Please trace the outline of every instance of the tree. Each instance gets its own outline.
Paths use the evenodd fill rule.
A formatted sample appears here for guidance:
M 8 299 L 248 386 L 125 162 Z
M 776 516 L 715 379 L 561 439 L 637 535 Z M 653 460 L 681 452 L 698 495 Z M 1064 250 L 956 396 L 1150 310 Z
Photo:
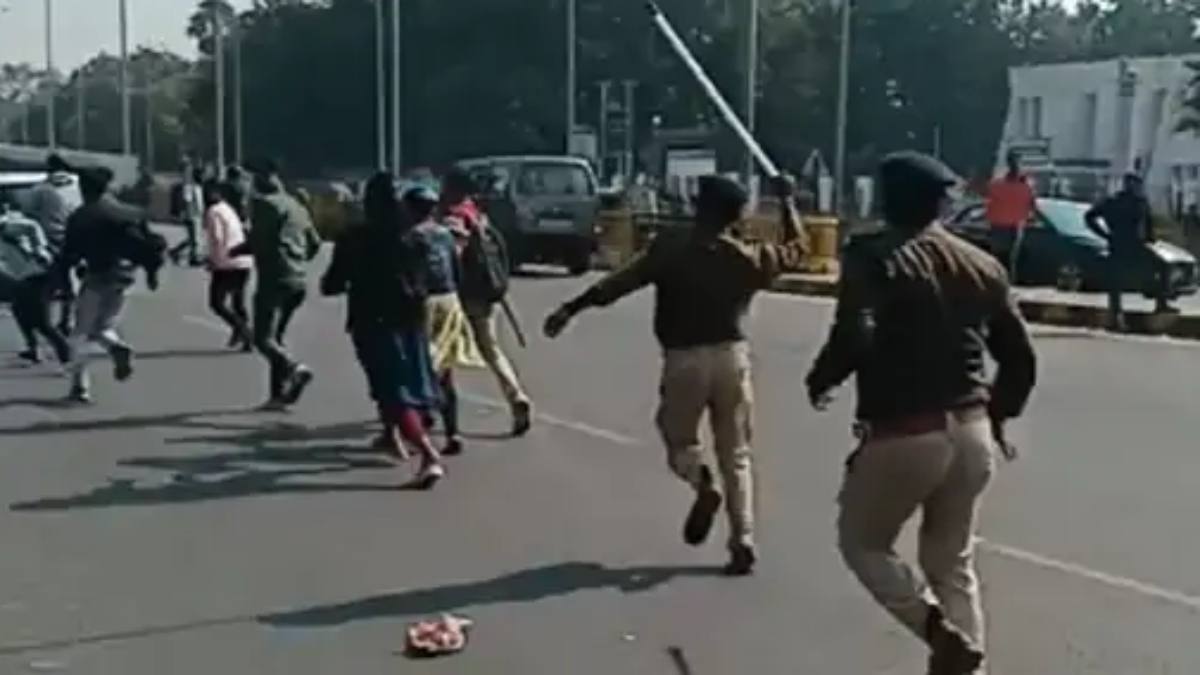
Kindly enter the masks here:
M 10 85 L 10 90 L 22 92 L 6 95 L 0 91 L 0 99 L 43 101 L 53 95 L 56 109 L 56 140 L 63 146 L 102 152 L 121 152 L 123 148 L 119 58 L 102 53 L 64 77 L 49 78 L 27 68 L 12 70 L 25 78 L 4 76 L 4 82 L 26 82 L 22 85 Z M 184 146 L 184 125 L 185 97 L 194 68 L 190 62 L 172 53 L 150 49 L 140 49 L 130 55 L 131 114 L 133 150 L 152 166 L 167 166 L 176 163 Z M 28 130 L 28 142 L 40 145 L 47 143 L 45 104 L 26 107 L 9 125 Z

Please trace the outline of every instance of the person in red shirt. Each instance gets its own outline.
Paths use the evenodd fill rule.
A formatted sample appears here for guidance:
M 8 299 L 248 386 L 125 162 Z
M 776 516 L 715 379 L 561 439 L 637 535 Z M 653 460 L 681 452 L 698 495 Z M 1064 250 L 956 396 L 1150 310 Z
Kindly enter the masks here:
M 512 414 L 512 435 L 521 437 L 530 430 L 533 414 L 532 404 L 520 381 L 516 371 L 499 344 L 496 331 L 496 303 L 484 299 L 472 297 L 469 291 L 460 287 L 460 298 L 480 354 L 496 378 Z M 484 215 L 472 198 L 477 192 L 474 180 L 469 173 L 457 166 L 445 172 L 441 185 L 441 206 L 442 222 L 464 243 L 475 228 L 487 226 Z
M 1008 270 L 1012 281 L 1016 283 L 1016 265 L 1024 229 L 1035 213 L 1036 196 L 1028 178 L 1021 172 L 1018 154 L 1011 151 L 1006 156 L 1007 170 L 1004 174 L 993 179 L 988 186 L 985 200 L 985 214 L 990 226 L 990 237 L 992 253 L 998 257 Z

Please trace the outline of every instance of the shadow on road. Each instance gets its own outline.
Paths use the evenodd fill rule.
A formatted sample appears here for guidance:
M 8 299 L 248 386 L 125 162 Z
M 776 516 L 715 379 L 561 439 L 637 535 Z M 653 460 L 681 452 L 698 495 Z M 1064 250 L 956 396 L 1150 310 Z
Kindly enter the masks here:
M 585 590 L 609 588 L 628 593 L 645 592 L 681 576 L 718 576 L 720 568 L 697 566 L 653 566 L 613 568 L 594 562 L 566 562 L 516 572 L 486 580 L 454 584 L 424 589 L 415 589 L 368 597 L 348 602 L 261 616 L 260 622 L 276 628 L 330 628 L 358 621 L 449 612 L 487 605 L 511 603 L 526 603 Z
M 394 463 L 367 450 L 357 452 L 340 444 L 279 448 L 267 444 L 293 440 L 333 440 L 362 429 L 361 425 L 337 425 L 327 428 L 255 428 L 219 435 L 182 439 L 178 441 L 240 447 L 246 449 L 206 454 L 141 457 L 119 461 L 121 467 L 162 472 L 165 476 L 147 481 L 110 478 L 107 484 L 76 495 L 46 498 L 11 504 L 10 510 L 16 512 L 51 512 L 82 509 L 188 503 L 287 494 L 320 494 L 354 492 L 396 492 L 399 487 L 380 483 L 297 480 L 332 476 L 362 470 L 394 468 Z
M 207 358 L 234 357 L 246 355 L 244 352 L 228 348 L 212 347 L 214 348 L 196 348 L 190 349 L 184 348 L 153 351 L 138 351 L 135 356 L 136 360 L 192 359 Z
M 202 427 L 214 428 L 212 424 L 204 421 L 207 418 L 214 418 L 251 415 L 254 411 L 243 408 L 227 409 L 170 413 L 151 415 L 123 415 L 115 418 L 99 419 L 59 419 L 51 421 L 43 421 L 15 427 L 0 428 L 0 436 L 19 436 L 138 429 L 161 427 Z M 71 405 L 74 410 L 88 411 L 88 406 Z

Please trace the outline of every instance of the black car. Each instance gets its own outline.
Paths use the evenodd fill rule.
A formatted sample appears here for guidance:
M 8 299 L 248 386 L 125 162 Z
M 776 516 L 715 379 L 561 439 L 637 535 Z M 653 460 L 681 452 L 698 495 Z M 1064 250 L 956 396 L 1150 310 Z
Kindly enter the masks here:
M 1091 207 L 1088 203 L 1054 199 L 1037 199 L 1034 219 L 1025 228 L 1017 258 L 1016 284 L 1032 286 L 1052 286 L 1065 291 L 1107 291 L 1106 270 L 1109 243 L 1087 226 L 1084 216 Z M 1158 275 L 1165 269 L 1168 275 L 1168 299 L 1195 294 L 1200 286 L 1200 271 L 1195 257 L 1185 249 L 1165 241 L 1157 241 L 1148 245 L 1149 255 L 1145 257 L 1134 274 L 1127 275 L 1127 291 L 1153 297 L 1159 284 Z M 990 250 L 989 225 L 984 215 L 985 208 L 982 203 L 972 203 L 958 208 L 945 222 L 949 230 L 986 250 Z

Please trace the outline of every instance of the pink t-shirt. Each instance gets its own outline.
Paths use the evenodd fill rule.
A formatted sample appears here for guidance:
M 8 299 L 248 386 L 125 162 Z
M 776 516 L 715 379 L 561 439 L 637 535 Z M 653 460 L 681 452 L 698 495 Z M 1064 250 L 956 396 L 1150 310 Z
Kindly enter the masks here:
M 207 240 L 207 249 L 211 265 L 215 269 L 231 270 L 252 268 L 254 262 L 250 256 L 230 257 L 229 251 L 246 240 L 245 226 L 233 208 L 228 203 L 220 202 L 209 207 L 205 212 L 204 227 Z

